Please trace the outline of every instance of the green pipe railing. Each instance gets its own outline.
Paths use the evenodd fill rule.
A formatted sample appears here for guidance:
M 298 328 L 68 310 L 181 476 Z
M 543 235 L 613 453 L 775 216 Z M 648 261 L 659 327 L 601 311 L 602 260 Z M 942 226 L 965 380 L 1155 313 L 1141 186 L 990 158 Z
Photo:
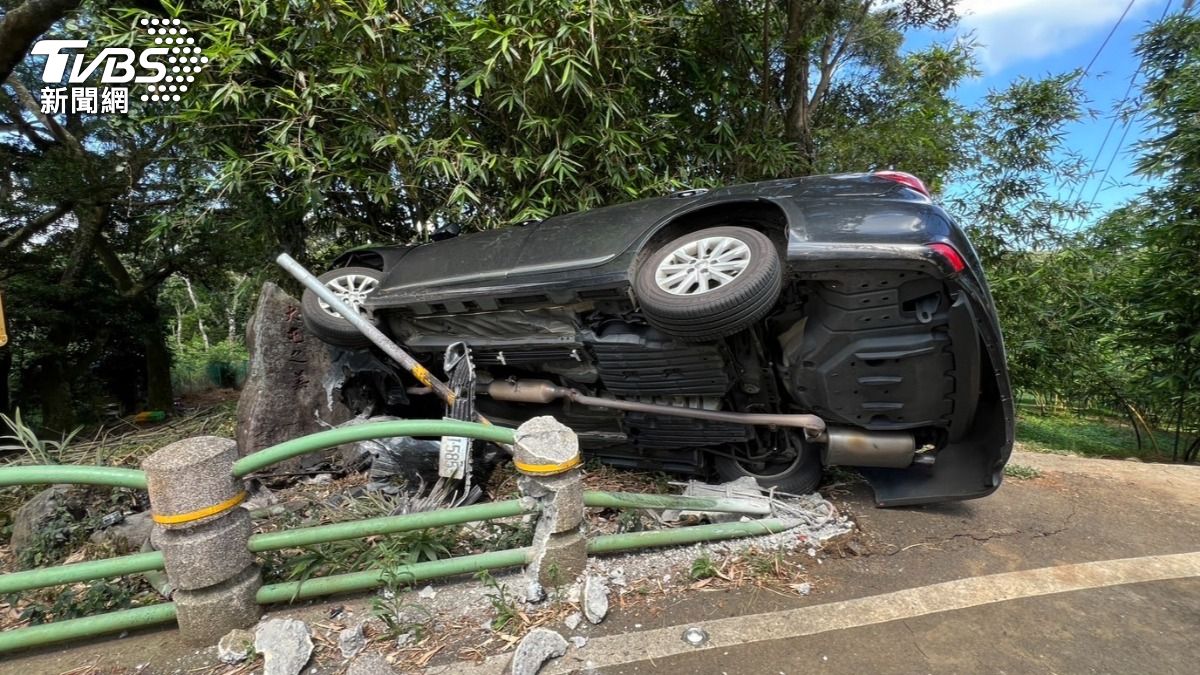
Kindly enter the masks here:
M 385 569 L 372 570 L 262 586 L 255 599 L 262 604 L 273 604 L 367 590 L 378 587 L 394 579 L 407 583 L 522 565 L 528 561 L 529 548 L 482 553 Z M 0 653 L 63 641 L 140 628 L 170 621 L 175 618 L 175 606 L 169 603 L 6 631 L 0 635 Z M 776 533 L 796 525 L 795 520 L 769 519 L 749 522 L 694 526 L 674 530 L 604 535 L 588 542 L 589 555 Z
M 451 420 L 403 420 L 387 422 L 377 422 L 337 428 L 286 441 L 241 458 L 234 463 L 233 472 L 236 477 L 241 477 L 293 457 L 335 447 L 346 443 L 392 437 L 424 437 L 457 436 L 508 444 L 514 443 L 514 431 L 508 428 Z
M 521 500 L 507 500 L 436 511 L 382 517 L 252 535 L 249 541 L 250 550 L 256 553 L 389 534 L 524 515 L 533 511 L 524 507 Z M 131 574 L 164 570 L 162 553 L 152 551 L 102 560 L 31 570 L 0 575 L 0 594 L 8 593 Z M 669 495 L 649 495 L 588 491 L 584 493 L 584 504 L 589 507 L 678 509 L 759 514 L 759 506 L 745 500 Z M 691 528 L 663 532 L 669 534 L 687 531 Z
M 77 563 L 53 567 L 34 569 L 0 575 L 0 594 L 4 594 L 104 578 L 162 570 L 164 566 L 162 552 L 152 551 L 94 561 Z
M 397 578 L 411 582 L 526 564 L 530 548 L 476 554 L 397 567 L 263 586 L 256 597 L 260 603 L 269 604 L 371 589 Z M 250 550 L 259 552 L 520 515 L 530 512 L 534 504 L 519 499 L 430 512 L 386 517 L 255 535 L 249 541 Z M 234 476 L 241 477 L 293 457 L 357 441 L 402 436 L 462 436 L 510 445 L 514 441 L 512 429 L 450 420 L 407 420 L 366 424 L 321 432 L 275 445 L 236 461 L 233 468 Z M 150 626 L 173 621 L 177 612 L 171 602 L 7 631 L 0 635 L 0 653 L 74 639 Z M 588 553 L 596 554 L 783 532 L 795 522 L 773 519 L 691 527 L 672 530 L 598 536 L 588 543 Z M 162 571 L 163 554 L 150 551 L 127 556 L 0 575 L 0 594 L 130 574 Z M 0 467 L 0 486 L 67 483 L 145 489 L 147 482 L 143 471 L 112 467 L 55 465 Z M 704 510 L 762 515 L 765 507 L 746 500 L 588 491 L 583 495 L 586 507 Z
M 137 489 L 146 489 L 147 485 L 145 474 L 141 470 L 99 466 L 55 465 L 28 465 L 26 466 L 12 466 L 0 468 L 0 486 L 70 484 L 107 486 Z
M 253 535 L 248 542 L 251 552 L 261 552 L 388 534 L 522 515 L 530 511 L 522 507 L 521 500 L 507 500 L 442 510 L 352 521 Z
M 588 541 L 588 554 L 602 554 L 647 548 L 688 544 L 778 533 L 796 526 L 800 521 L 788 519 L 765 519 L 751 521 L 692 526 L 674 529 L 603 535 Z
M 427 580 L 494 569 L 519 566 L 527 562 L 530 548 L 522 548 L 482 553 L 400 566 L 390 569 L 376 569 L 291 582 L 287 582 L 265 585 L 258 591 L 256 598 L 260 604 L 273 604 L 373 589 L 385 584 L 390 578 L 403 583 L 415 583 Z
M 141 607 L 116 611 L 103 614 L 8 630 L 0 633 L 0 653 L 29 648 L 76 639 L 89 638 L 111 633 L 120 632 L 172 622 L 177 617 L 174 603 L 162 603 Z
M 584 506 L 610 508 L 639 508 L 655 510 L 673 509 L 754 515 L 770 515 L 771 505 L 747 499 L 675 495 L 593 491 L 585 491 L 584 496 Z

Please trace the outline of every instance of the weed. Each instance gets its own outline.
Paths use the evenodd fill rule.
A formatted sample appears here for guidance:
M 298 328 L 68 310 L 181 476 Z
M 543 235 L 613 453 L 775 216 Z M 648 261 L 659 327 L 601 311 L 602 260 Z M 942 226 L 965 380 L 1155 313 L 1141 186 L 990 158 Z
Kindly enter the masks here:
M 718 575 L 719 571 L 711 558 L 707 554 L 694 559 L 690 568 L 690 577 L 694 580 L 701 580 L 711 578 Z
M 490 590 L 486 595 L 496 615 L 491 622 L 492 630 L 500 631 L 514 621 L 520 619 L 521 614 L 514 601 L 508 593 L 507 589 L 503 586 L 486 570 L 481 570 L 474 577 Z
M 411 588 L 413 580 L 411 575 L 396 571 L 398 565 L 392 564 L 385 570 L 383 589 L 372 598 L 372 614 L 385 623 L 388 636 L 394 638 L 406 633 L 411 634 L 419 640 L 422 636 L 425 625 L 432 617 L 432 613 L 420 604 L 406 602 L 402 600 L 406 591 Z
M 13 418 L 0 412 L 0 419 L 13 433 L 9 435 L 0 436 L 0 440 L 10 440 L 14 442 L 0 446 L 0 451 L 13 450 L 22 450 L 34 464 L 59 464 L 62 455 L 76 435 L 82 430 L 82 426 L 77 427 L 73 430 L 63 435 L 58 441 L 41 439 L 34 430 L 23 422 L 19 408 L 14 411 Z
M 1009 463 L 1005 466 L 1004 471 L 1005 476 L 1020 480 L 1037 478 L 1041 476 L 1042 472 L 1037 468 L 1026 465 Z
M 766 552 L 755 550 L 747 557 L 746 561 L 753 574 L 757 576 L 784 576 L 783 568 L 786 563 L 786 553 L 781 547 L 773 551 Z
M 638 532 L 646 530 L 647 528 L 640 512 L 631 508 L 630 510 L 622 510 L 618 516 L 617 523 L 617 532 Z

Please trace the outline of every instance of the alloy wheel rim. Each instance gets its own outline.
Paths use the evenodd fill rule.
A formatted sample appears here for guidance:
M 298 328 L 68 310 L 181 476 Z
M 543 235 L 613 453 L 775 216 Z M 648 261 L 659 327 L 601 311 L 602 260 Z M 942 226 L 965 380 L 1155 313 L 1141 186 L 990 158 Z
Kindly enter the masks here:
M 350 307 L 359 312 L 368 295 L 378 286 L 378 280 L 368 276 L 359 274 L 349 274 L 342 276 L 336 277 L 326 282 L 325 286 Z M 343 317 L 324 301 L 318 298 L 319 307 L 330 316 L 341 319 Z
M 749 266 L 751 259 L 750 247 L 743 241 L 733 236 L 712 236 L 690 241 L 671 252 L 655 269 L 655 282 L 660 289 L 673 295 L 692 296 L 704 294 L 733 283 Z

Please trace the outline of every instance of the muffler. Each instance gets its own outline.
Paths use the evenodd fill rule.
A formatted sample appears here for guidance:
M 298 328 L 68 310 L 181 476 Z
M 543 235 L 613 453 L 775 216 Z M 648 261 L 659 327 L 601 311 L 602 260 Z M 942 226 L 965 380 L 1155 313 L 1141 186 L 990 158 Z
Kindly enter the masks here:
M 822 462 L 827 466 L 879 467 L 886 468 L 904 468 L 913 464 L 916 454 L 915 440 L 912 434 L 900 432 L 874 432 L 842 427 L 833 427 L 828 429 L 825 435 L 826 442 L 822 451 Z

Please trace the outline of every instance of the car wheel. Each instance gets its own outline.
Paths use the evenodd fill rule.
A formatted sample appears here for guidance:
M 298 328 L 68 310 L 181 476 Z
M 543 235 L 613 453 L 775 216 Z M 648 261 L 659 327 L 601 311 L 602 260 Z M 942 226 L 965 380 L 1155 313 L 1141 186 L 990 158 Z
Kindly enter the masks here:
M 794 494 L 808 494 L 815 491 L 822 477 L 822 467 L 819 454 L 808 446 L 800 445 L 796 456 L 788 461 L 774 462 L 752 462 L 722 455 L 715 456 L 714 467 L 720 479 L 727 482 L 748 476 L 754 478 L 762 488 L 775 488 L 781 491 Z
M 728 226 L 705 229 L 679 237 L 657 250 L 636 270 L 634 292 L 648 322 L 663 333 L 685 341 L 705 341 L 718 339 L 744 330 L 767 314 L 777 299 L 782 283 L 782 264 L 772 241 L 766 235 L 748 228 Z
M 367 346 L 371 343 L 362 333 L 310 290 L 305 289 L 302 299 L 302 314 L 306 328 L 324 342 L 338 346 L 356 348 Z M 344 267 L 327 272 L 319 276 L 318 280 L 352 308 L 358 310 L 367 297 L 377 288 L 382 276 L 381 271 L 364 267 Z

